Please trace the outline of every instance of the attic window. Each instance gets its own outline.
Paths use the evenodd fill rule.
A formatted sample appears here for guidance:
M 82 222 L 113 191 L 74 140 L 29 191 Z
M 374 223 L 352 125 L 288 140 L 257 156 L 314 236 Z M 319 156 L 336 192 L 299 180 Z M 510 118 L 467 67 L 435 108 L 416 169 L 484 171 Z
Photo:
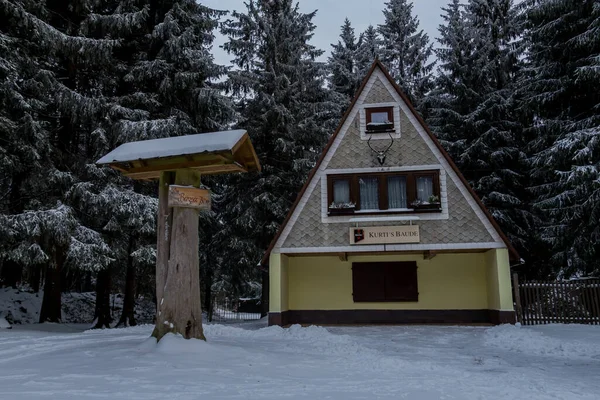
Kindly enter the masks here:
M 394 128 L 393 107 L 378 107 L 376 108 L 366 108 L 366 133 L 371 133 L 394 132 Z

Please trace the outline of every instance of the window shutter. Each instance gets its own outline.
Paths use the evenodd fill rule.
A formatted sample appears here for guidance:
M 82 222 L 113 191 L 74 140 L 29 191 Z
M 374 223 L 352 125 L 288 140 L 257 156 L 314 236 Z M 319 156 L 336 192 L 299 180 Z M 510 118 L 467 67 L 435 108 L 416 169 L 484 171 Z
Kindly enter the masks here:
M 353 290 L 353 298 L 354 302 L 370 302 L 385 301 L 385 266 L 380 263 L 353 263 L 352 266 Z
M 385 297 L 386 301 L 418 301 L 417 265 L 415 261 L 409 262 L 397 262 L 381 263 L 385 265 Z

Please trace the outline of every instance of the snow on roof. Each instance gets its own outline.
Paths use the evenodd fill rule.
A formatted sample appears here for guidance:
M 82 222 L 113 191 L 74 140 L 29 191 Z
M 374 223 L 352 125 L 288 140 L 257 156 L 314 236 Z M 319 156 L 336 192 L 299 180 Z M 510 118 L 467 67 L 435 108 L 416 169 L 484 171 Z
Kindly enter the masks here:
M 231 151 L 247 132 L 244 130 L 231 130 L 174 137 L 131 142 L 123 144 L 112 151 L 97 161 L 97 164 L 107 164 L 117 162 L 125 162 L 146 159 L 150 159 L 202 153 L 209 153 L 225 151 Z

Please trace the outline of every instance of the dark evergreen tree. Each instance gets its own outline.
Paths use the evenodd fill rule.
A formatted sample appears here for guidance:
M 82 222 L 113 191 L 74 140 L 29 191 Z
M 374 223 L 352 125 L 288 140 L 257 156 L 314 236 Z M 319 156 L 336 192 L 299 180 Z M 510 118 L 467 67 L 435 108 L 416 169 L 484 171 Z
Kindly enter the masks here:
M 565 278 L 574 275 L 600 275 L 600 111 L 600 57 L 600 4 L 593 0 L 565 0 L 549 1 L 528 0 L 521 4 L 525 29 L 524 41 L 527 48 L 527 64 L 519 85 L 523 98 L 522 107 L 530 111 L 532 161 L 534 168 L 534 188 L 545 223 L 544 238 L 553 253 L 552 260 L 544 273 Z
M 328 59 L 328 67 L 330 70 L 330 75 L 329 80 L 333 91 L 342 95 L 343 103 L 340 108 L 345 110 L 358 89 L 362 80 L 357 63 L 357 51 L 361 44 L 360 40 L 357 41 L 354 31 L 349 20 L 346 18 L 341 28 L 340 39 L 337 44 L 332 44 L 332 49 L 330 57 Z
M 444 11 L 444 23 L 440 28 L 440 43 L 442 47 L 436 50 L 439 62 L 436 87 L 428 101 L 431 108 L 429 122 L 483 201 L 517 248 L 522 254 L 530 254 L 536 242 L 536 220 L 530 211 L 530 197 L 527 191 L 528 165 L 524 149 L 525 142 L 514 100 L 515 81 L 519 66 L 519 55 L 511 45 L 518 33 L 514 9 L 510 0 L 470 0 L 465 7 L 457 0 L 453 0 Z
M 43 268 L 67 269 L 75 268 L 99 272 L 98 305 L 98 326 L 107 326 L 111 317 L 107 299 L 110 293 L 111 272 L 127 269 L 126 301 L 128 305 L 124 322 L 131 321 L 134 266 L 146 265 L 152 257 L 154 223 L 148 222 L 155 206 L 155 188 L 146 184 L 134 183 L 108 168 L 98 168 L 93 161 L 123 142 L 222 129 L 230 121 L 233 111 L 230 101 L 221 94 L 222 84 L 215 83 L 226 70 L 214 63 L 210 50 L 219 13 L 190 0 L 156 2 L 116 0 L 69 2 L 51 0 L 40 3 L 27 0 L 1 0 L 0 17 L 5 22 L 0 31 L 0 68 L 3 80 L 0 89 L 0 128 L 2 135 L 0 146 L 1 179 L 10 187 L 9 196 L 0 198 L 10 235 L 0 238 L 0 247 L 4 247 L 3 267 L 39 265 Z M 22 228 L 29 226 L 45 227 L 43 217 L 66 209 L 76 224 L 67 230 L 59 244 L 41 241 L 48 235 L 43 230 Z M 46 274 L 46 285 L 58 286 L 56 274 Z M 47 291 L 58 297 L 47 304 L 60 304 L 60 290 Z M 18 243 L 29 243 L 29 254 Z M 41 255 L 32 258 L 30 253 L 37 249 Z M 58 200 L 64 201 L 65 205 L 56 206 Z
M 298 4 L 293 5 L 291 0 L 258 1 L 250 0 L 245 12 L 234 12 L 231 19 L 224 24 L 222 31 L 229 39 L 224 48 L 234 56 L 233 64 L 238 68 L 229 73 L 229 83 L 232 94 L 237 97 L 240 114 L 239 126 L 248 130 L 259 157 L 263 170 L 261 174 L 233 176 L 222 194 L 223 219 L 226 223 L 219 237 L 223 247 L 225 274 L 229 274 L 232 286 L 237 288 L 257 277 L 257 264 L 297 195 L 299 189 L 331 132 L 337 116 L 337 108 L 331 101 L 324 84 L 326 69 L 316 58 L 323 53 L 308 43 L 315 28 L 312 22 L 315 12 L 305 14 L 300 12 Z
M 382 44 L 377 31 L 371 24 L 359 37 L 359 42 L 357 50 L 356 58 L 357 72 L 359 77 L 364 78 L 375 59 L 380 57 Z
M 417 17 L 412 15 L 413 4 L 406 0 L 390 0 L 383 11 L 385 19 L 384 24 L 378 26 L 382 39 L 381 60 L 389 70 L 391 75 L 414 104 L 420 112 L 424 112 L 424 97 L 432 87 L 432 72 L 434 63 L 429 60 L 433 53 L 433 48 L 429 40 L 428 35 L 419 29 L 419 22 Z
M 98 135 L 101 139 L 96 158 L 124 142 L 149 139 L 225 129 L 233 113 L 232 103 L 221 94 L 222 84 L 216 83 L 226 70 L 223 66 L 216 65 L 210 51 L 218 18 L 223 14 L 203 6 L 192 0 L 175 0 L 171 1 L 133 3 L 121 0 L 111 14 L 86 19 L 83 31 L 91 35 L 122 37 L 119 47 L 115 53 L 117 71 L 114 75 L 116 84 L 112 97 L 114 104 L 108 112 L 110 123 L 106 130 L 99 130 Z M 109 169 L 89 168 L 94 171 L 83 187 L 88 196 L 76 190 L 78 198 L 89 202 L 97 194 L 106 199 L 104 207 L 97 208 L 100 225 L 114 249 L 116 261 L 112 271 L 126 269 L 124 307 L 118 324 L 134 325 L 134 307 L 137 269 L 152 263 L 154 259 L 154 223 L 150 221 L 156 208 L 155 187 L 124 180 Z M 101 312 L 98 316 L 98 326 L 106 325 L 101 318 L 107 312 Z M 110 211 L 110 221 L 106 220 L 106 210 Z M 112 279 L 106 278 L 108 284 Z
M 23 40 L 23 33 L 27 26 L 17 26 L 17 21 L 23 9 L 20 3 L 0 2 L 0 20 L 5 22 L 0 25 L 0 185 L 3 189 L 0 195 L 0 214 L 17 214 L 32 206 L 36 201 L 36 193 L 44 191 L 45 186 L 40 187 L 36 184 L 43 179 L 47 173 L 53 169 L 49 159 L 49 139 L 51 126 L 38 114 L 45 112 L 48 101 L 44 73 L 46 66 L 39 57 L 44 51 L 37 40 Z M 23 265 L 0 256 L 0 285 L 4 284 L 14 286 L 21 280 Z M 0 237 L 0 248 L 9 246 L 8 236 Z M 37 188 L 33 193 L 28 189 Z M 32 267 L 34 271 L 40 268 Z
M 474 130 L 469 118 L 470 111 L 475 109 L 480 100 L 476 88 L 479 84 L 480 74 L 473 68 L 474 60 L 474 47 L 464 6 L 460 0 L 453 0 L 443 11 L 442 17 L 444 22 L 439 28 L 440 35 L 438 39 L 441 47 L 434 49 L 437 57 L 437 75 L 434 82 L 434 88 L 427 100 L 431 107 L 428 119 L 429 126 L 436 134 L 452 157 L 457 160 L 463 149 L 462 145 L 466 137 L 466 132 Z
M 45 288 L 41 317 L 42 321 L 60 319 L 60 271 L 70 267 L 79 267 L 87 263 L 83 258 L 91 256 L 88 245 L 100 247 L 104 256 L 108 251 L 100 236 L 88 234 L 86 227 L 80 224 L 71 208 L 57 203 L 71 184 L 77 179 L 77 172 L 81 167 L 81 143 L 87 143 L 84 132 L 100 120 L 105 102 L 97 89 L 107 82 L 103 73 L 109 66 L 115 42 L 110 39 L 90 39 L 77 36 L 77 25 L 91 10 L 88 3 L 72 8 L 61 2 L 36 3 L 27 1 L 2 1 L 0 5 L 6 33 L 13 37 L 13 43 L 23 48 L 28 62 L 18 74 L 25 74 L 26 81 L 17 80 L 9 83 L 12 87 L 21 89 L 25 99 L 38 98 L 30 107 L 21 107 L 20 122 L 27 122 L 30 134 L 16 139 L 13 155 L 18 157 L 35 136 L 36 148 L 45 152 L 33 151 L 29 156 L 31 161 L 19 176 L 10 177 L 14 193 L 29 193 L 8 210 L 14 231 L 19 232 L 21 244 L 26 243 L 40 251 L 40 256 L 35 258 L 40 268 L 45 268 Z M 27 252 L 19 251 L 19 246 L 8 252 L 17 265 L 31 265 Z M 108 258 L 99 257 L 92 263 L 104 264 Z M 82 80 L 84 76 L 95 76 L 90 84 Z M 35 70 L 34 75 L 26 75 Z

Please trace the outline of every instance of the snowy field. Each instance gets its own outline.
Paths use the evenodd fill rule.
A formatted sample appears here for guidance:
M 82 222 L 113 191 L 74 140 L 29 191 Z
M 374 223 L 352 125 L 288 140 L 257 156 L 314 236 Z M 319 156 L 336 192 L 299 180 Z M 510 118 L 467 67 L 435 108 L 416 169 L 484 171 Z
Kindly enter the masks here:
M 568 325 L 557 325 L 528 328 L 509 326 L 491 327 L 397 326 L 323 328 L 319 327 L 262 328 L 262 321 L 235 325 L 209 325 L 205 327 L 209 342 L 187 341 L 171 335 L 158 344 L 149 337 L 152 326 L 84 332 L 81 325 L 23 325 L 0 331 L 0 398 L 6 399 L 250 399 L 600 399 L 600 327 Z

